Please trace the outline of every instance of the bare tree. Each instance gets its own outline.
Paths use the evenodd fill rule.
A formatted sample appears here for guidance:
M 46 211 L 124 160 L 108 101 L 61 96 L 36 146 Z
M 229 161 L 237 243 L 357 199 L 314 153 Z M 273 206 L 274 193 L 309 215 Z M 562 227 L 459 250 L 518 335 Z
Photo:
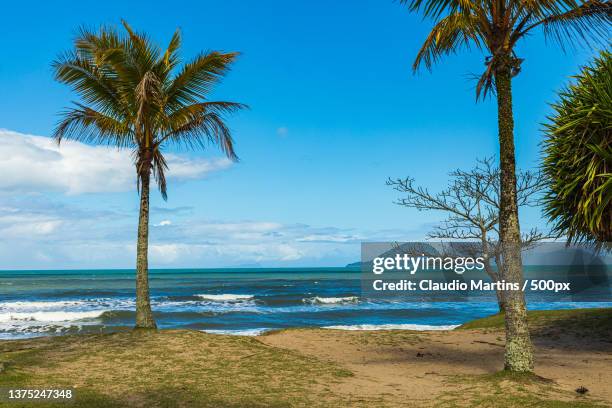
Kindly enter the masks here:
M 407 195 L 396 202 L 397 204 L 422 211 L 442 211 L 447 213 L 448 217 L 428 234 L 428 238 L 479 242 L 479 251 L 484 260 L 485 270 L 494 282 L 502 280 L 504 264 L 499 243 L 500 183 L 500 172 L 493 158 L 477 159 L 477 166 L 467 171 L 458 169 L 450 173 L 451 181 L 447 188 L 437 193 L 430 193 L 427 188 L 416 186 L 413 178 L 397 179 L 388 179 L 386 184 Z M 517 175 L 517 203 L 520 208 L 538 205 L 538 197 L 545 187 L 545 178 L 540 171 L 519 171 Z M 530 249 L 539 241 L 557 236 L 534 228 L 520 236 L 522 249 Z M 504 311 L 504 291 L 496 291 L 500 311 Z M 474 245 L 467 245 L 465 249 L 474 249 Z M 492 259 L 495 263 L 496 268 L 491 264 Z

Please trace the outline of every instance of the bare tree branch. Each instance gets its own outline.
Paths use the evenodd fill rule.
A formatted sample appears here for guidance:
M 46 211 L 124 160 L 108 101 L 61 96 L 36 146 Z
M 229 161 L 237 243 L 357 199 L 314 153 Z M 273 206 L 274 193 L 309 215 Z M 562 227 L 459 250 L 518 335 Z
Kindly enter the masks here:
M 404 179 L 388 179 L 386 184 L 405 195 L 395 203 L 422 211 L 441 211 L 448 214 L 447 218 L 427 234 L 427 238 L 451 241 L 444 250 L 444 256 L 483 256 L 485 263 L 485 272 L 495 281 L 500 280 L 504 266 L 499 239 L 499 232 L 498 228 L 500 208 L 499 202 L 500 180 L 500 172 L 493 158 L 485 158 L 477 161 L 477 165 L 469 170 L 458 169 L 451 172 L 449 187 L 437 193 L 432 193 L 426 188 L 415 185 L 415 180 L 409 177 Z M 517 204 L 521 207 L 530 207 L 538 205 L 539 197 L 545 188 L 545 179 L 540 171 L 519 171 L 517 175 Z M 559 238 L 557 235 L 534 228 L 522 235 L 521 247 L 525 250 L 535 247 L 540 240 Z M 503 293 L 498 292 L 498 302 L 503 310 Z M 493 269 L 491 261 L 498 267 Z

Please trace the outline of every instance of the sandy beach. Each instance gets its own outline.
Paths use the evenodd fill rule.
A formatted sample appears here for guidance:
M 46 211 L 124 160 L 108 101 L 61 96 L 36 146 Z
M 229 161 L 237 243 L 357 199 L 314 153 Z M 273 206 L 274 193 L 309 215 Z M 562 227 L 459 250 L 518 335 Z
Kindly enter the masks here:
M 498 330 L 472 330 L 398 333 L 394 332 L 368 332 L 325 330 L 290 330 L 260 338 L 266 344 L 285 348 L 333 362 L 355 373 L 333 389 L 349 400 L 375 406 L 380 402 L 391 406 L 404 406 L 408 401 L 415 406 L 436 406 L 445 403 L 461 405 L 461 401 L 482 398 L 490 398 L 490 404 L 484 401 L 484 405 L 495 406 L 495 394 L 499 391 L 521 391 L 512 381 L 501 379 L 492 383 L 478 380 L 491 379 L 503 368 L 504 333 Z M 612 406 L 612 347 L 610 343 L 580 339 L 573 336 L 564 336 L 557 338 L 537 337 L 536 349 L 537 363 L 536 374 L 543 377 L 542 383 L 526 389 L 543 396 L 564 401 L 600 400 Z M 588 388 L 590 398 L 578 398 L 575 389 L 581 386 Z

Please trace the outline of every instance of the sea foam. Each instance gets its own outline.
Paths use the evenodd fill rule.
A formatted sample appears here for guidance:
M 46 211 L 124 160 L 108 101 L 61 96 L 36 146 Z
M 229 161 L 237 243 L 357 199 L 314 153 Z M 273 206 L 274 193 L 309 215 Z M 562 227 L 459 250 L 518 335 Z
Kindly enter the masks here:
M 209 329 L 201 330 L 204 332 L 212 334 L 237 335 L 235 336 L 257 336 L 262 334 L 271 329 L 265 328 L 256 328 L 254 329 L 243 329 L 229 330 Z
M 241 302 L 251 300 L 255 297 L 252 295 L 226 294 L 196 294 L 195 296 L 201 299 L 210 301 L 221 302 Z
M 73 301 L 22 301 L 4 302 L 0 302 L 0 311 L 31 311 L 55 309 L 60 309 L 68 307 L 82 306 L 87 302 L 79 300 L 75 300 Z
M 355 296 L 339 297 L 323 297 L 315 296 L 315 297 L 303 299 L 303 303 L 318 304 L 338 304 L 357 303 L 359 300 L 359 298 Z
M 367 330 L 371 331 L 382 330 L 407 330 L 420 331 L 443 330 L 452 330 L 460 325 L 431 325 L 409 324 L 361 324 L 359 325 L 344 325 L 324 326 L 323 328 L 327 329 L 348 330 Z
M 23 321 L 50 322 L 65 322 L 96 318 L 101 316 L 107 310 L 98 310 L 96 311 L 68 312 L 63 311 L 31 312 L 18 312 L 0 313 L 0 322 Z

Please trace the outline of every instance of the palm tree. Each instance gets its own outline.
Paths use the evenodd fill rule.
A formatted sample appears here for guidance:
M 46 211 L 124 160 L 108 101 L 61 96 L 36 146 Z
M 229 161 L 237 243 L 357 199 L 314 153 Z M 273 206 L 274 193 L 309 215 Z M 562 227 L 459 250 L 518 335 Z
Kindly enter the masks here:
M 56 80 L 70 86 L 81 97 L 81 101 L 62 113 L 62 118 L 55 129 L 54 136 L 58 143 L 67 138 L 89 143 L 110 145 L 131 149 L 136 169 L 136 177 L 140 198 L 136 266 L 136 328 L 156 329 L 150 303 L 148 272 L 148 239 L 150 178 L 153 174 L 163 198 L 167 198 L 165 171 L 169 169 L 162 150 L 170 145 L 193 149 L 204 148 L 210 143 L 216 144 L 231 159 L 236 159 L 232 137 L 223 117 L 246 106 L 238 103 L 207 101 L 207 95 L 228 71 L 238 53 L 204 52 L 181 67 L 178 52 L 181 42 L 179 30 L 175 31 L 165 51 L 155 45 L 146 35 L 134 32 L 127 23 L 123 22 L 126 32 L 123 36 L 113 28 L 101 27 L 97 33 L 82 28 L 74 42 L 74 49 L 58 58 L 53 64 Z
M 522 60 L 515 55 L 516 43 L 538 28 L 542 27 L 546 36 L 561 43 L 575 40 L 589 43 L 589 33 L 596 38 L 608 39 L 612 8 L 609 2 L 594 0 L 579 2 L 575 0 L 544 0 L 538 1 L 516 0 L 399 0 L 415 12 L 422 12 L 425 16 L 434 20 L 435 24 L 418 53 L 413 66 L 415 72 L 423 63 L 428 69 L 443 56 L 457 52 L 463 48 L 475 47 L 487 51 L 486 68 L 479 80 L 476 89 L 477 98 L 495 90 L 497 98 L 501 180 L 500 193 L 500 240 L 502 244 L 502 254 L 506 267 L 505 279 L 509 282 L 522 282 L 522 263 L 520 249 L 520 232 L 518 216 L 515 167 L 514 130 L 511 83 L 513 77 L 520 72 Z M 505 318 L 506 335 L 505 368 L 512 371 L 527 372 L 533 370 L 533 351 L 528 329 L 525 301 L 522 292 L 514 291 L 508 293 Z

